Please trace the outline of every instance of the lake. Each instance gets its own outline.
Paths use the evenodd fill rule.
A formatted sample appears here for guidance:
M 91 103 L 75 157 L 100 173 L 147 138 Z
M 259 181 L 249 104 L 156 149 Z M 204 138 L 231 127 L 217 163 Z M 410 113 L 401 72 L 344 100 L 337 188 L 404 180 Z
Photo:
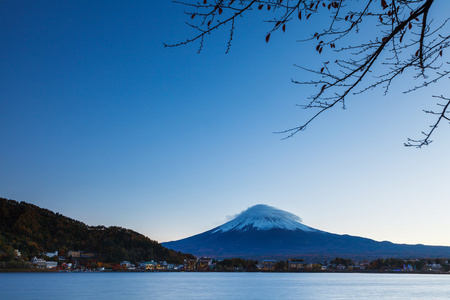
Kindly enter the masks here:
M 0 299 L 116 299 L 448 299 L 450 295 L 450 275 L 404 274 L 317 273 L 181 273 L 0 273 Z

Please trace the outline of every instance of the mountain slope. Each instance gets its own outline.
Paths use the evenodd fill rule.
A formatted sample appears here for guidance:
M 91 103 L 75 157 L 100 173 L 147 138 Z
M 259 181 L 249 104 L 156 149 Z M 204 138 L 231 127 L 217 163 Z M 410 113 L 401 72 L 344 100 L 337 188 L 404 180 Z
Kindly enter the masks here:
M 277 258 L 302 257 L 330 259 L 338 256 L 342 257 L 365 258 L 369 259 L 383 257 L 450 257 L 450 247 L 396 244 L 389 242 L 379 242 L 369 239 L 355 236 L 334 234 L 318 230 L 302 224 L 300 218 L 290 213 L 265 205 L 257 205 L 243 212 L 227 223 L 200 234 L 176 241 L 161 243 L 166 247 L 180 251 L 192 253 L 197 256 L 207 256 L 217 258 L 235 257 L 252 258 Z
M 89 226 L 83 223 L 28 203 L 0 198 L 0 252 L 7 253 L 14 249 L 18 249 L 26 256 L 31 257 L 47 251 L 59 251 L 63 256 L 69 250 L 79 250 L 98 253 L 100 261 L 111 262 L 119 262 L 123 260 L 137 261 L 146 260 L 165 260 L 169 262 L 183 263 L 183 259 L 191 256 L 165 248 L 159 243 L 131 230 L 119 227 Z

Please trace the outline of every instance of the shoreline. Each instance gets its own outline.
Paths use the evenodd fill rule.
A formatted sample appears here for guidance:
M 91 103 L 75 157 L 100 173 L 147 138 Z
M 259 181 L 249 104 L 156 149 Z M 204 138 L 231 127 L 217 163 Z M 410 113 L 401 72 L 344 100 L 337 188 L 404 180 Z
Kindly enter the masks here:
M 441 275 L 450 275 L 450 272 L 434 272 L 418 271 L 414 272 L 408 271 L 379 271 L 375 270 L 371 271 L 290 271 L 286 270 L 282 271 L 269 271 L 265 270 L 251 271 L 191 271 L 187 270 L 183 271 L 167 271 L 163 270 L 151 271 L 145 271 L 141 270 L 133 271 L 114 271 L 110 270 L 102 271 L 69 271 L 53 270 L 31 269 L 0 269 L 0 273 L 287 273 L 291 274 L 296 273 L 300 274 L 302 273 L 315 274 L 319 273 L 330 274 L 332 273 L 337 274 L 402 274 L 418 274 Z

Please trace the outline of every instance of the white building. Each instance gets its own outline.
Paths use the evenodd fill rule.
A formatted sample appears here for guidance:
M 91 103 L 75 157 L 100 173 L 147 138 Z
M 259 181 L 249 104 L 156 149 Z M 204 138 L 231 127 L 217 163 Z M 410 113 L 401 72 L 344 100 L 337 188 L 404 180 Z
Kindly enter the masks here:
M 58 256 L 58 251 L 54 251 L 56 252 L 47 252 L 42 254 L 46 256 L 50 258 L 51 258 L 55 256 Z
M 57 262 L 49 261 L 47 261 L 46 264 L 46 268 L 49 269 L 56 268 L 58 264 Z
M 123 261 L 119 264 L 122 266 L 126 266 L 124 267 L 129 268 L 131 266 L 131 262 L 129 261 Z
M 33 257 L 31 260 L 31 264 L 36 266 L 39 267 L 45 268 L 46 266 L 46 262 L 45 260 L 41 258 Z
M 152 270 L 156 269 L 157 265 L 157 263 L 152 260 L 153 261 L 147 262 L 141 262 L 139 265 L 139 266 L 141 269 Z

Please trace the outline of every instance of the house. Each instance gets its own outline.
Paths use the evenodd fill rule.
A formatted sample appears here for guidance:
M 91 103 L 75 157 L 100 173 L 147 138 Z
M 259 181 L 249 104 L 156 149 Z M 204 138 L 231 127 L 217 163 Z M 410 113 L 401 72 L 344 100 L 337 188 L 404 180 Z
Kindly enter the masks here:
M 80 251 L 76 251 L 70 250 L 67 252 L 67 256 L 70 258 L 90 258 L 95 256 L 96 255 L 95 253 Z
M 160 270 L 166 270 L 168 269 L 168 265 L 166 261 L 160 261 L 157 265 L 157 269 Z
M 69 250 L 67 253 L 67 255 L 70 259 L 71 257 L 74 258 L 79 258 L 81 255 L 81 251 L 77 251 Z
M 72 269 L 73 266 L 72 263 L 62 263 L 61 266 L 63 269 L 67 269 L 68 270 Z
M 147 262 L 142 262 L 139 264 L 139 268 L 141 269 L 148 270 L 155 270 L 157 267 L 157 263 L 152 260 L 153 261 Z
M 414 269 L 413 265 L 409 264 L 405 264 L 403 267 L 403 271 L 407 271 L 409 272 L 414 271 Z
M 52 269 L 57 267 L 58 263 L 59 262 L 48 261 L 45 263 L 45 267 L 48 269 Z
M 207 257 L 203 257 L 199 259 L 198 259 L 196 263 L 197 270 L 198 269 L 203 269 L 201 270 L 209 269 L 212 264 L 212 259 Z
M 364 270 L 368 268 L 370 264 L 370 262 L 368 261 L 362 261 L 359 265 L 359 269 L 362 270 Z
M 276 261 L 274 260 L 263 260 L 256 265 L 259 270 L 274 270 L 275 268 Z
M 95 253 L 80 251 L 80 257 L 83 258 L 90 258 L 95 256 L 96 255 Z
M 308 263 L 301 261 L 296 261 L 288 260 L 288 269 L 296 269 L 294 270 L 305 269 L 307 264 Z
M 428 263 L 424 266 L 423 270 L 428 271 L 430 271 L 437 272 L 442 270 L 442 266 L 440 264 L 436 263 Z
M 14 254 L 16 258 L 20 258 L 21 256 L 21 252 L 20 251 L 16 249 L 15 251 L 14 249 Z
M 41 258 L 33 257 L 31 260 L 31 264 L 36 266 L 40 268 L 45 268 L 46 266 L 46 262 L 45 260 Z
M 167 264 L 167 270 L 176 270 L 180 269 L 180 266 L 175 264 Z M 182 268 L 182 265 L 181 266 Z
M 188 259 L 186 260 L 185 258 L 184 263 L 184 269 L 187 270 L 195 270 L 196 268 L 196 260 L 194 259 Z
M 128 269 L 129 270 L 135 270 L 136 268 L 135 264 L 133 264 L 129 261 L 122 261 L 120 264 L 121 267 L 124 268 Z
M 54 251 L 56 252 L 46 252 L 41 254 L 44 255 L 50 258 L 55 257 L 53 256 L 58 256 L 58 251 Z
M 131 266 L 131 262 L 129 261 L 124 261 L 119 264 L 122 266 L 126 266 L 124 267 L 129 268 Z

